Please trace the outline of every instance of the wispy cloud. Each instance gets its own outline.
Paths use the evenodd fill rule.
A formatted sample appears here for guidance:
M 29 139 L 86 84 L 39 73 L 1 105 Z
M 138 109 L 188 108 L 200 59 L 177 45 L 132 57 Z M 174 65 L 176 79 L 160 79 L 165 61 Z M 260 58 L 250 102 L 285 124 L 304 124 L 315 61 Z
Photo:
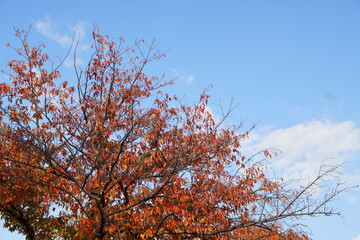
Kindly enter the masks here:
M 279 157 L 273 160 L 272 165 L 283 174 L 284 178 L 313 177 L 318 171 L 320 166 L 325 160 L 326 164 L 331 164 L 336 165 L 348 160 L 354 159 L 356 155 L 360 153 L 360 128 L 356 128 L 354 121 L 334 122 L 327 120 L 321 121 L 316 120 L 282 129 L 271 128 L 264 130 L 258 130 L 253 132 L 250 136 L 250 141 L 244 145 L 247 151 L 254 152 L 271 147 L 275 148 L 283 152 Z
M 356 196 L 351 195 L 347 197 L 347 199 L 350 203 L 354 204 L 358 202 L 359 198 Z M 358 239 L 360 240 L 360 238 Z
M 360 240 L 360 233 L 358 236 L 353 239 L 354 240 Z
M 72 58 L 67 58 L 64 62 L 64 66 L 69 67 L 73 67 L 74 65 L 74 59 Z M 85 62 L 80 58 L 76 58 L 76 66 L 85 66 Z
M 68 49 L 74 44 L 78 41 L 77 51 L 84 52 L 90 48 L 89 44 L 85 44 L 83 41 L 86 35 L 86 22 L 79 22 L 73 25 L 67 25 L 67 30 L 65 33 L 59 31 L 60 24 L 54 21 L 48 16 L 46 17 L 35 22 L 34 25 L 35 29 L 41 34 L 49 38 L 59 44 L 62 48 Z M 73 60 L 67 59 L 64 66 L 73 66 Z M 83 62 L 79 57 L 76 64 L 81 65 Z M 71 64 L 68 63 L 71 62 Z
M 191 83 L 194 81 L 194 77 L 195 76 L 191 75 L 186 78 L 186 82 L 190 84 Z
M 207 105 L 206 107 L 206 111 L 210 113 L 212 117 L 212 118 L 216 124 L 219 124 L 222 120 L 223 118 L 219 115 L 214 112 L 213 108 Z
M 186 76 L 181 73 L 175 68 L 170 68 L 170 69 L 173 73 L 175 76 L 175 78 L 179 79 L 188 83 L 189 84 L 191 84 L 194 80 L 195 79 L 194 75 L 188 75 Z
M 46 16 L 44 20 L 40 20 L 36 21 L 34 25 L 37 31 L 41 34 L 55 41 L 61 45 L 63 47 L 68 47 L 70 46 L 72 42 L 72 38 L 67 35 L 61 34 L 60 33 L 55 31 L 54 28 L 55 22 L 52 21 L 49 16 Z

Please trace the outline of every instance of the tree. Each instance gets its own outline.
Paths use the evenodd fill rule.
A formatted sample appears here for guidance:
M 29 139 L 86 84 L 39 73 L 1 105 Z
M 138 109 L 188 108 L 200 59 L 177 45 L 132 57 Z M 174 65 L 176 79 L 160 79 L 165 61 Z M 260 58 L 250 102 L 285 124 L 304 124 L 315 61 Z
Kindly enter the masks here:
M 55 67 L 49 63 L 49 56 L 43 52 L 46 46 L 30 47 L 27 32 L 16 30 L 16 36 L 21 40 L 21 48 L 15 49 L 23 60 L 11 60 L 8 64 L 11 70 L 8 74 L 11 82 L 0 84 L 0 213 L 5 222 L 5 227 L 24 234 L 29 239 L 310 239 L 301 230 L 288 223 L 303 216 L 338 214 L 326 205 L 344 189 L 339 189 L 338 184 L 321 199 L 313 199 L 310 192 L 338 168 L 323 168 L 316 179 L 304 187 L 293 190 L 289 189 L 286 182 L 266 176 L 266 163 L 257 157 L 244 157 L 240 151 L 240 143 L 248 137 L 248 132 L 239 133 L 239 126 L 224 126 L 223 121 L 215 122 L 207 108 L 209 96 L 205 90 L 195 105 L 186 105 L 176 97 L 164 92 L 171 83 L 145 74 L 145 67 L 151 61 L 160 59 L 163 55 L 155 51 L 155 44 L 148 46 L 141 40 L 126 48 L 122 39 L 116 44 L 97 30 L 93 31 L 93 54 L 85 69 L 81 70 L 74 64 L 76 79 L 68 82 L 61 79 L 60 70 L 61 62 Z M 260 152 L 268 158 L 273 154 L 269 149 Z

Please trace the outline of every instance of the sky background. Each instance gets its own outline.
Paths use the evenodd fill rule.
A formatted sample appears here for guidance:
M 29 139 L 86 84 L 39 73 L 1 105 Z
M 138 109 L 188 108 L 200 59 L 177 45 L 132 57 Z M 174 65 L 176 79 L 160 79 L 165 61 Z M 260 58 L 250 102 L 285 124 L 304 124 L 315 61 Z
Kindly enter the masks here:
M 210 108 L 216 117 L 221 116 L 221 105 L 225 108 L 233 101 L 237 106 L 228 122 L 242 122 L 244 132 L 256 122 L 257 126 L 243 146 L 243 151 L 249 153 L 270 147 L 281 150 L 282 154 L 270 162 L 279 175 L 289 179 L 300 176 L 306 179 L 314 175 L 324 160 L 331 164 L 338 164 L 346 161 L 342 168 L 342 178 L 349 185 L 360 184 L 360 0 L 323 0 L 283 1 L 277 0 L 229 1 L 188 1 L 156 1 L 88 1 L 20 1 L 0 0 L 0 69 L 5 69 L 6 62 L 17 56 L 5 46 L 7 42 L 15 43 L 13 26 L 26 30 L 32 24 L 31 42 L 35 44 L 45 43 L 49 54 L 54 58 L 64 56 L 70 45 L 74 30 L 79 39 L 78 58 L 80 67 L 90 54 L 91 32 L 94 25 L 99 25 L 102 33 L 107 34 L 115 39 L 121 36 L 130 44 L 137 39 L 144 39 L 150 43 L 154 38 L 168 57 L 158 62 L 149 65 L 148 73 L 160 75 L 164 72 L 169 79 L 177 77 L 173 91 L 182 96 L 190 103 L 194 102 L 203 89 L 212 84 Z M 341 195 L 333 205 L 343 213 L 343 217 L 321 217 L 304 220 L 312 232 L 312 237 L 317 240 L 360 240 L 360 190 L 356 189 Z M 0 239 L 21 240 L 25 238 L 0 228 Z M 72 77 L 72 68 L 68 66 L 71 61 L 71 56 L 62 67 L 64 78 Z

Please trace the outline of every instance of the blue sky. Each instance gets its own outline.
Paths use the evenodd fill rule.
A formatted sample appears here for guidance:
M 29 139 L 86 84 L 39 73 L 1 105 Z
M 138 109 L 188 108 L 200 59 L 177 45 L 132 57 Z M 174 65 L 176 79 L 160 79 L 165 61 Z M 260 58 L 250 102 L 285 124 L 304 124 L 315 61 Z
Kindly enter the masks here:
M 79 33 L 80 40 L 79 59 L 85 61 L 91 41 L 90 33 L 94 24 L 100 25 L 102 32 L 115 38 L 122 36 L 130 43 L 136 39 L 155 40 L 160 43 L 159 48 L 167 52 L 167 58 L 150 66 L 149 71 L 155 74 L 165 73 L 169 78 L 178 77 L 173 90 L 183 96 L 191 103 L 200 92 L 210 84 L 214 85 L 210 106 L 215 116 L 220 115 L 219 100 L 225 108 L 232 100 L 238 105 L 229 121 L 243 122 L 245 130 L 256 122 L 258 127 L 251 133 L 249 141 L 244 145 L 244 151 L 249 152 L 268 147 L 279 148 L 283 154 L 271 163 L 284 177 L 312 176 L 325 158 L 335 164 L 346 161 L 343 170 L 343 178 L 349 185 L 360 184 L 360 1 L 354 0 L 335 1 L 329 0 L 282 1 L 278 0 L 230 1 L 109 1 L 20 1 L 0 0 L 0 68 L 5 69 L 5 63 L 13 57 L 13 53 L 4 45 L 8 42 L 14 42 L 13 26 L 25 29 L 32 24 L 31 38 L 35 44 L 45 42 L 51 56 L 63 56 L 68 48 L 74 30 Z M 345 218 L 329 218 L 321 217 L 304 221 L 312 231 L 314 240 L 336 240 L 341 239 L 360 240 L 360 191 L 356 189 L 342 195 L 334 204 L 343 214 Z M 24 239 L 3 229 L 0 232 L 0 239 Z M 64 66 L 64 76 L 71 76 L 71 69 Z

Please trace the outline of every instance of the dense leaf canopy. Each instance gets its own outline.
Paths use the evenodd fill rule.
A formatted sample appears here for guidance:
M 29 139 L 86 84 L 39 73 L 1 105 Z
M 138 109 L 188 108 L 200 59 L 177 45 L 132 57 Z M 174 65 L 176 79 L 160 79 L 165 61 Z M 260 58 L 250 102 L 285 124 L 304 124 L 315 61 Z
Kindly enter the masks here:
M 215 122 L 207 107 L 209 97 L 206 90 L 200 96 L 196 104 L 188 106 L 175 96 L 163 92 L 172 84 L 156 77 L 149 77 L 144 72 L 144 67 L 153 60 L 157 60 L 163 56 L 155 51 L 155 45 L 146 45 L 143 41 L 135 42 L 133 46 L 127 48 L 121 38 L 116 44 L 95 30 L 93 34 L 94 42 L 92 48 L 94 52 L 86 67 L 80 70 L 74 62 L 75 78 L 67 81 L 62 79 L 59 66 L 52 65 L 47 54 L 43 52 L 46 46 L 30 47 L 27 38 L 28 33 L 23 31 L 15 32 L 21 43 L 21 48 L 14 48 L 22 59 L 8 62 L 11 72 L 6 72 L 11 80 L 0 84 L 0 214 L 9 229 L 26 235 L 28 239 L 309 239 L 304 235 L 286 221 L 306 215 L 331 214 L 325 205 L 340 191 L 334 190 L 319 202 L 309 197 L 309 190 L 334 169 L 322 170 L 316 179 L 307 186 L 294 190 L 288 190 L 284 181 L 266 177 L 264 163 L 257 158 L 243 156 L 240 151 L 240 143 L 247 137 L 247 133 L 239 133 L 238 126 L 225 126 L 222 121 Z M 264 157 L 272 157 L 270 150 L 263 150 Z

